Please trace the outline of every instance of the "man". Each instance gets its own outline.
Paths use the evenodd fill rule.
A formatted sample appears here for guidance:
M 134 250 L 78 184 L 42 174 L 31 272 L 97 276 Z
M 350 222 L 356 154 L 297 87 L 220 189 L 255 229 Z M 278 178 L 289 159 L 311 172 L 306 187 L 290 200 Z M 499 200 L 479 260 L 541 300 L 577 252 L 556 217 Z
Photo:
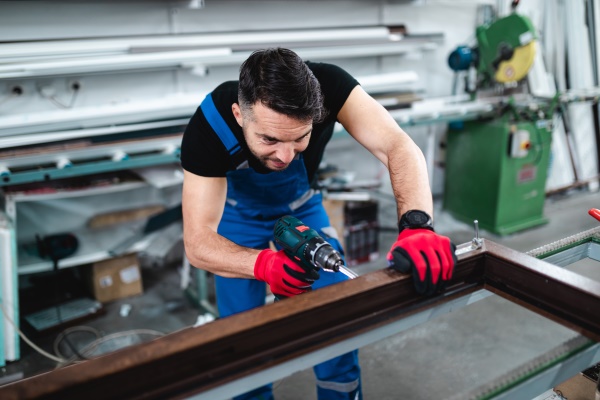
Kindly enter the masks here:
M 239 82 L 224 82 L 206 97 L 191 120 L 183 137 L 181 159 L 184 170 L 183 200 L 184 238 L 187 257 L 193 266 L 215 273 L 218 309 L 222 317 L 247 310 L 265 304 L 265 281 L 275 294 L 287 297 L 345 280 L 342 273 L 306 271 L 282 252 L 268 249 L 275 222 L 283 215 L 293 215 L 318 232 L 341 252 L 339 241 L 327 234 L 330 223 L 323 207 L 321 195 L 312 188 L 318 166 L 336 120 L 359 142 L 387 166 L 397 202 L 400 233 L 388 256 L 389 265 L 407 273 L 411 268 L 418 293 L 431 294 L 442 288 L 451 277 L 455 258 L 450 240 L 435 233 L 432 227 L 432 200 L 424 158 L 421 151 L 383 108 L 361 88 L 357 81 L 342 69 L 330 64 L 305 62 L 289 49 L 275 48 L 255 52 L 241 65 Z M 315 367 L 319 399 L 362 399 L 357 352 L 352 352 Z M 245 394 L 244 398 L 272 398 L 270 385 Z

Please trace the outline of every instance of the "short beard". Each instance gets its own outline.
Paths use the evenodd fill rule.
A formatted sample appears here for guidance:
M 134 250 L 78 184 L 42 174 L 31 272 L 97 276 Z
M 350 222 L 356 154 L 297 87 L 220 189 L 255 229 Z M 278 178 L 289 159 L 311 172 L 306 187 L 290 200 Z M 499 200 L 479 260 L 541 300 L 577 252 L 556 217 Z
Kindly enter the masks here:
M 255 156 L 259 161 L 261 165 L 271 172 L 282 172 L 286 170 L 290 165 L 289 163 L 285 168 L 281 169 L 275 169 L 268 167 L 267 163 L 268 162 L 264 160 Z

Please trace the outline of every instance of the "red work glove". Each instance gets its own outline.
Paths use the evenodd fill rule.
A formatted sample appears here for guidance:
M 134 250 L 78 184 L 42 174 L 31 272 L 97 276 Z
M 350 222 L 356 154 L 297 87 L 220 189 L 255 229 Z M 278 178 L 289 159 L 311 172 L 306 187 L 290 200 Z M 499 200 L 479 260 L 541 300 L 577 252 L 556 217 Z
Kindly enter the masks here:
M 319 273 L 313 269 L 307 271 L 302 267 L 286 255 L 283 250 L 275 251 L 266 249 L 260 252 L 255 264 L 254 270 L 254 274 L 257 280 L 263 281 L 269 284 L 272 292 L 276 295 L 286 297 L 297 295 L 312 290 L 312 285 L 316 279 L 320 277 Z
M 457 260 L 455 254 L 455 247 L 448 237 L 438 235 L 432 230 L 419 228 L 415 229 L 406 228 L 401 231 L 396 242 L 392 246 L 390 251 L 387 255 L 388 265 L 397 270 L 404 273 L 412 272 L 416 291 L 420 294 L 431 295 L 438 291 L 443 290 L 446 284 L 451 278 Z

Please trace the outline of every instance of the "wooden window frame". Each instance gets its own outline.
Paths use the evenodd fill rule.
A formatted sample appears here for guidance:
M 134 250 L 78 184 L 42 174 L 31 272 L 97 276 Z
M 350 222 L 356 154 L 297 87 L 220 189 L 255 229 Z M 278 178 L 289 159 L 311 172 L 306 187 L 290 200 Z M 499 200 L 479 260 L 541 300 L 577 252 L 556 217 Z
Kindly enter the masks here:
M 342 341 L 364 334 L 423 311 L 485 289 L 572 329 L 595 341 L 600 341 L 600 283 L 520 252 L 505 247 L 485 239 L 479 249 L 470 249 L 468 243 L 459 247 L 458 261 L 451 284 L 444 293 L 433 297 L 416 296 L 411 277 L 386 268 L 366 274 L 355 279 L 193 328 L 187 328 L 154 340 L 93 359 L 34 376 L 0 387 L 0 397 L 5 399 L 49 397 L 62 399 L 127 398 L 161 399 L 168 398 L 182 398 L 209 391 L 231 382 L 299 358 Z

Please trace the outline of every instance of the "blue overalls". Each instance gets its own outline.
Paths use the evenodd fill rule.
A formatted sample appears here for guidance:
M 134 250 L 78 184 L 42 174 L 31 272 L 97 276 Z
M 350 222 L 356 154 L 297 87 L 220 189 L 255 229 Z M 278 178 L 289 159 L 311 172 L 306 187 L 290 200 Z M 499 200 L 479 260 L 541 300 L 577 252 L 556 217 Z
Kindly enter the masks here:
M 321 194 L 311 189 L 304 163 L 300 154 L 285 171 L 261 174 L 247 167 L 247 162 L 242 162 L 236 170 L 227 172 L 227 198 L 223 215 L 218 228 L 218 233 L 239 245 L 256 249 L 264 249 L 269 247 L 269 241 L 273 240 L 273 229 L 277 219 L 284 215 L 293 215 L 305 224 L 314 229 L 342 253 L 339 241 L 331 236 L 330 222 L 322 204 Z M 313 367 L 317 380 L 318 399 L 362 399 L 360 380 L 360 368 L 358 362 L 358 351 L 353 351 Z M 220 316 L 224 317 L 265 305 L 266 282 L 250 279 L 227 278 L 216 276 L 217 303 Z M 241 154 L 241 148 L 233 133 L 215 107 L 210 93 L 201 104 L 204 115 L 234 159 Z M 316 289 L 348 279 L 341 273 L 333 273 L 321 271 L 319 279 L 312 286 Z M 235 398 L 237 399 L 272 399 L 272 383 Z

